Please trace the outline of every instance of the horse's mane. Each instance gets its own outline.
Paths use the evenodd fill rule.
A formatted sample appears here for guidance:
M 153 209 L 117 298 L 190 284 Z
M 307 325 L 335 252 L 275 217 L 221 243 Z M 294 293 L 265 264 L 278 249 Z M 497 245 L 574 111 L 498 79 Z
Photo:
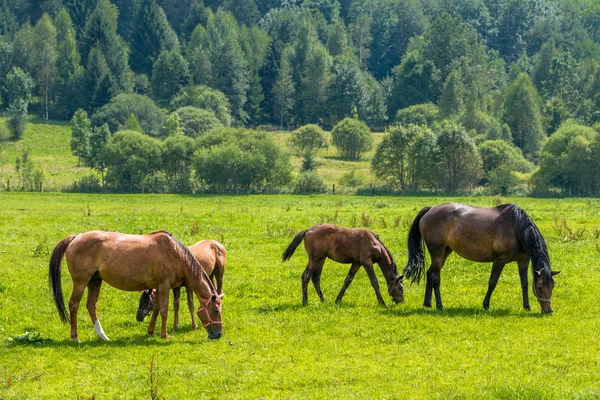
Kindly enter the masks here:
M 385 250 L 387 254 L 391 261 L 393 272 L 396 277 L 398 275 L 397 266 L 397 265 L 391 253 L 380 239 L 378 235 L 372 232 L 371 232 L 382 246 Z
M 211 280 L 206 273 L 200 264 L 193 255 L 189 248 L 182 243 L 176 238 L 168 231 L 164 230 L 159 230 L 149 234 L 161 234 L 169 237 L 175 246 L 175 250 L 179 257 L 183 260 L 185 264 L 189 266 L 192 272 L 194 278 L 200 281 L 206 278 L 206 280 L 214 292 L 217 292 Z
M 523 209 L 516 205 L 510 204 L 505 207 L 503 211 L 511 214 L 516 223 L 516 232 L 519 242 L 524 248 L 531 260 L 532 264 L 532 269 L 534 273 L 540 270 L 544 282 L 551 280 L 551 271 L 549 255 L 545 241 L 541 233 L 533 221 Z

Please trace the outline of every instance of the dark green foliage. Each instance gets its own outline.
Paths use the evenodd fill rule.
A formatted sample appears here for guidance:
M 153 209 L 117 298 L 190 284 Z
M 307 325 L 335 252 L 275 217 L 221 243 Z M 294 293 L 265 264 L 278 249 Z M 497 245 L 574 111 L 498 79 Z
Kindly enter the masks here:
M 131 73 L 128 62 L 128 49 L 126 44 L 123 40 L 117 33 L 117 23 L 118 9 L 107 0 L 98 0 L 98 4 L 88 19 L 85 26 L 84 32 L 80 41 L 80 50 L 83 64 L 89 65 L 88 59 L 93 48 L 97 48 L 105 60 L 109 72 L 110 92 L 117 94 L 131 89 Z
M 481 143 L 478 147 L 482 160 L 487 189 L 492 194 L 500 194 L 505 195 L 510 194 L 515 191 L 522 182 L 517 173 L 530 173 L 534 168 L 533 164 L 526 160 L 519 149 L 502 140 L 490 140 Z
M 435 105 L 431 103 L 424 104 L 420 104 L 401 109 L 397 111 L 395 119 L 396 122 L 403 125 L 414 124 L 424 126 L 432 127 L 439 118 L 439 108 Z
M 439 183 L 442 188 L 449 192 L 453 192 L 466 189 L 478 182 L 482 175 L 482 161 L 474 142 L 467 134 L 462 126 L 453 124 L 447 124 L 442 129 L 438 137 L 437 142 L 439 150 Z
M 222 125 L 226 127 L 231 125 L 231 114 L 229 101 L 223 92 L 203 85 L 194 85 L 187 87 L 176 96 L 171 102 L 171 109 L 176 109 L 187 106 L 191 106 L 212 111 Z
M 9 118 L 7 122 L 10 131 L 15 139 L 20 139 L 26 128 L 26 120 L 29 103 L 34 85 L 32 78 L 18 67 L 13 67 L 6 77 L 6 91 L 9 104 L 8 110 Z
M 196 143 L 192 138 L 181 135 L 176 135 L 166 138 L 162 144 L 162 168 L 166 177 L 169 191 L 178 193 L 191 192 L 191 175 L 193 156 L 196 149 Z
M 161 167 L 161 149 L 160 142 L 141 133 L 133 131 L 119 131 L 111 139 L 106 149 L 106 165 L 108 170 L 106 178 L 107 183 L 112 190 L 130 192 L 143 192 L 149 183 L 154 173 L 158 171 Z
M 170 51 L 163 51 L 154 64 L 152 72 L 152 94 L 159 104 L 168 105 L 171 100 L 180 90 L 188 85 L 191 78 L 188 69 L 187 64 L 181 55 L 178 49 Z
M 362 154 L 372 149 L 373 143 L 373 138 L 371 132 L 366 124 L 359 120 L 351 118 L 346 118 L 335 125 L 331 133 L 333 145 L 337 147 L 340 154 L 343 158 L 358 160 Z
M 366 102 L 366 91 L 363 85 L 363 81 L 357 58 L 356 60 L 353 56 L 341 57 L 336 58 L 333 64 L 329 93 L 328 109 L 334 122 L 353 116 Z
M 194 138 L 202 135 L 214 128 L 224 127 L 217 118 L 212 111 L 198 108 L 191 106 L 186 106 L 176 110 L 173 114 L 177 115 L 179 119 L 181 128 L 183 132 L 186 136 Z
M 2 104 L 2 108 L 8 107 L 8 101 L 5 83 L 8 73 L 12 67 L 13 45 L 0 39 L 0 101 Z
M 230 11 L 239 23 L 249 26 L 254 25 L 260 17 L 260 14 L 257 6 L 255 0 L 223 0 L 223 6 L 226 10 Z
M 0 3 L 0 36 L 10 36 L 17 30 L 18 26 L 17 20 L 15 15 L 9 6 L 6 0 L 2 0 Z
M 411 52 L 404 57 L 400 65 L 394 68 L 392 72 L 394 81 L 388 101 L 388 113 L 393 117 L 398 110 L 417 104 L 422 104 L 435 101 L 439 93 L 439 78 L 434 72 L 435 67 L 432 61 L 426 60 L 417 52 Z
M 179 46 L 179 42 L 175 33 L 170 26 L 163 10 L 156 2 L 156 0 L 141 0 L 134 20 L 133 18 L 130 45 L 131 50 L 130 61 L 131 68 L 135 73 L 151 74 L 153 65 L 163 51 L 171 51 Z
M 419 154 L 416 150 L 415 144 L 420 137 L 431 134 L 431 130 L 425 126 L 411 125 L 396 125 L 388 129 L 382 141 L 378 146 L 371 161 L 371 167 L 376 177 L 382 180 L 390 187 L 397 190 L 406 191 L 415 191 L 419 190 L 420 177 L 422 173 L 417 167 L 417 157 L 435 157 L 435 154 Z
M 536 90 L 527 74 L 522 73 L 508 86 L 505 98 L 505 119 L 510 128 L 515 146 L 519 147 L 527 158 L 532 159 L 536 157 L 541 147 L 545 134 L 542 124 L 540 105 L 540 100 Z
M 120 94 L 115 97 L 107 104 L 99 109 L 93 114 L 91 119 L 94 126 L 99 126 L 106 123 L 112 133 L 124 128 L 128 118 L 133 114 L 141 124 L 144 133 L 153 136 L 158 136 L 160 135 L 165 116 L 163 111 L 149 98 L 138 94 Z
M 110 131 L 107 124 L 97 127 L 93 127 L 91 135 L 89 139 L 89 153 L 86 162 L 90 167 L 100 172 L 102 177 L 102 185 L 104 188 L 104 175 L 107 165 L 107 149 L 110 138 Z
M 304 170 L 298 176 L 294 186 L 294 192 L 302 194 L 323 193 L 326 191 L 326 186 L 324 181 L 322 177 L 315 172 L 311 170 Z
M 324 131 L 317 125 L 312 124 L 308 124 L 292 132 L 288 141 L 288 145 L 296 155 L 304 155 L 309 154 L 314 155 L 319 149 L 327 147 L 327 142 Z
M 600 182 L 598 178 L 598 163 L 596 159 L 598 155 L 598 133 L 591 128 L 580 125 L 573 121 L 569 121 L 564 124 L 545 142 L 540 154 L 539 167 L 534 180 L 539 191 L 552 187 L 558 188 L 569 194 L 581 194 L 594 195 L 598 193 Z
M 83 109 L 78 109 L 71 120 L 71 127 L 72 125 L 70 146 L 72 153 L 78 157 L 78 165 L 82 164 L 80 160 L 89 158 L 90 152 L 90 138 L 92 134 L 92 126 L 87 114 Z
M 66 10 L 70 16 L 77 34 L 77 37 L 81 37 L 85 27 L 86 22 L 89 17 L 93 11 L 96 7 L 99 0 L 64 0 L 64 5 Z
M 198 180 L 209 190 L 217 192 L 254 192 L 263 190 L 268 187 L 279 187 L 289 182 L 291 168 L 287 155 L 277 147 L 272 137 L 264 132 L 239 129 L 224 128 L 216 129 L 201 137 L 199 143 L 199 149 L 194 156 L 194 164 Z

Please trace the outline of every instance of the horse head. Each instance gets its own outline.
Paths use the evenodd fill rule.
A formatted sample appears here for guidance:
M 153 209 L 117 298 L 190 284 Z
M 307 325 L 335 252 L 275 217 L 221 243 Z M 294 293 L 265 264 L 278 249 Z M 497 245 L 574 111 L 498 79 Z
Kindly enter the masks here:
M 547 267 L 543 270 L 535 270 L 534 273 L 533 292 L 541 306 L 541 312 L 544 314 L 548 314 L 553 312 L 551 304 L 551 299 L 552 293 L 555 283 L 553 276 L 559 274 L 561 271 L 550 271 Z
M 222 306 L 221 301 L 224 296 L 224 292 L 223 294 L 213 294 L 204 302 L 201 301 L 201 305 L 198 310 L 197 314 L 202 323 L 204 328 L 207 330 L 209 339 L 217 339 L 221 337 L 223 329 L 222 314 Z
M 141 297 L 140 295 L 138 310 L 136 316 L 136 320 L 141 323 L 147 315 L 151 314 L 153 309 L 154 303 L 155 289 L 148 289 L 141 291 Z
M 394 282 L 389 289 L 389 293 L 395 303 L 403 303 L 404 301 L 404 296 L 403 275 L 399 275 L 394 278 Z

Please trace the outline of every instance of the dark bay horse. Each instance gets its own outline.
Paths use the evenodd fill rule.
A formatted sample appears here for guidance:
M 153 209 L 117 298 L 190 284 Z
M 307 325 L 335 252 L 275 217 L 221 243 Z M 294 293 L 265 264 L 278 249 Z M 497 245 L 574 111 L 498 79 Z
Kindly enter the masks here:
M 214 240 L 204 240 L 188 247 L 193 255 L 213 282 L 216 280 L 216 289 L 219 294 L 222 294 L 222 287 L 227 255 L 225 247 L 220 243 Z M 177 332 L 179 319 L 178 319 L 181 291 L 181 287 L 185 287 L 187 296 L 187 302 L 191 317 L 193 330 L 197 328 L 194 312 L 194 308 L 193 293 L 188 284 L 184 282 L 182 286 L 172 288 L 173 295 L 174 321 L 173 330 Z M 136 316 L 137 322 L 142 322 L 146 316 L 152 312 L 155 304 L 154 300 L 156 289 L 147 289 L 142 292 L 139 301 L 139 306 Z
M 527 269 L 530 259 L 532 263 L 533 279 L 533 292 L 540 304 L 542 313 L 552 313 L 551 301 L 552 291 L 555 283 L 553 277 L 560 271 L 551 271 L 549 256 L 545 242 L 536 225 L 523 209 L 513 204 L 502 205 L 492 208 L 481 208 L 463 204 L 447 203 L 432 207 L 425 207 L 417 215 L 410 229 L 408 237 L 408 261 L 403 273 L 413 281 L 419 282 L 423 271 L 425 262 L 422 241 L 424 241 L 431 256 L 431 265 L 427 272 L 424 306 L 431 307 L 432 290 L 434 291 L 438 310 L 443 308 L 440 292 L 440 272 L 447 258 L 453 251 L 462 257 L 475 262 L 493 262 L 489 281 L 488 290 L 483 302 L 485 310 L 489 307 L 490 299 L 505 264 L 516 261 L 518 266 L 523 298 L 523 307 L 529 310 Z
M 52 253 L 49 268 L 49 279 L 53 292 L 55 303 L 62 321 L 71 324 L 71 338 L 79 342 L 77 327 L 77 312 L 84 290 L 88 288 L 87 308 L 98 336 L 104 340 L 108 340 L 97 317 L 97 302 L 103 280 L 115 288 L 128 291 L 138 291 L 148 288 L 157 288 L 157 300 L 162 320 L 161 337 L 167 339 L 166 324 L 168 309 L 168 296 L 171 288 L 186 282 L 198 297 L 201 304 L 198 314 L 208 333 L 209 338 L 214 339 L 222 337 L 221 297 L 200 265 L 189 250 L 167 231 L 159 231 L 143 235 L 130 235 L 113 232 L 92 231 L 76 235 L 69 236 L 58 243 Z M 73 289 L 69 304 L 70 317 L 66 312 L 61 285 L 61 262 L 66 254 L 67 265 L 73 281 Z M 152 317 L 148 330 L 149 335 L 154 334 L 158 311 Z
M 307 305 L 308 301 L 307 287 L 311 279 L 321 301 L 325 301 L 320 286 L 320 277 L 325 259 L 329 258 L 340 263 L 351 264 L 350 269 L 342 288 L 336 299 L 336 303 L 340 302 L 347 288 L 351 283 L 361 265 L 365 268 L 377 297 L 379 304 L 385 305 L 373 267 L 373 263 L 377 263 L 380 267 L 388 286 L 388 291 L 394 302 L 399 303 L 404 302 L 403 287 L 403 275 L 398 275 L 396 264 L 391 254 L 375 234 L 369 230 L 358 228 L 344 228 L 329 224 L 323 224 L 314 226 L 297 234 L 283 254 L 283 261 L 289 260 L 298 246 L 304 239 L 305 248 L 308 254 L 308 264 L 302 276 L 303 305 Z

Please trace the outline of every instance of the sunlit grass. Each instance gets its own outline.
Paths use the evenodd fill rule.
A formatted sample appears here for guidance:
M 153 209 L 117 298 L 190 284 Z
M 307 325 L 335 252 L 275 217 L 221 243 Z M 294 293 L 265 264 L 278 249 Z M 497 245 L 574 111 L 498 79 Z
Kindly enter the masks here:
M 321 304 L 310 286 L 308 307 L 301 307 L 300 276 L 306 264 L 306 255 L 302 245 L 290 261 L 281 263 L 281 254 L 296 232 L 327 220 L 346 226 L 362 226 L 365 221 L 380 236 L 402 266 L 406 259 L 405 241 L 409 224 L 421 207 L 450 200 L 446 198 L 314 196 L 241 196 L 97 195 L 0 193 L 0 341 L 0 398 L 150 398 L 150 362 L 155 356 L 159 398 L 506 398 L 598 398 L 600 394 L 600 372 L 598 298 L 600 243 L 594 232 L 600 225 L 600 200 L 562 200 L 504 199 L 518 203 L 533 217 L 548 242 L 554 270 L 561 270 L 553 296 L 554 315 L 542 316 L 536 303 L 532 302 L 533 312 L 523 311 L 516 265 L 506 266 L 487 312 L 482 307 L 491 265 L 471 263 L 452 255 L 441 273 L 445 312 L 422 308 L 424 286 L 406 285 L 406 304 L 394 305 L 386 294 L 387 308 L 380 308 L 365 273 L 360 271 L 339 306 L 333 302 L 350 267 L 326 261 L 321 283 L 327 301 Z M 83 303 L 79 311 L 80 345 L 69 340 L 69 327 L 60 323 L 48 286 L 48 254 L 56 243 L 67 235 L 97 229 L 139 233 L 166 228 L 186 244 L 213 237 L 227 246 L 228 260 L 224 285 L 224 338 L 210 342 L 204 330 L 192 331 L 186 306 L 180 308 L 180 331 L 165 340 L 146 337 L 147 323 L 136 323 L 137 293 L 124 292 L 104 285 L 99 300 L 99 316 L 111 342 L 103 343 L 96 337 Z M 563 216 L 571 227 L 586 229 L 580 241 L 564 241 L 554 232 L 555 221 Z M 4 340 L 29 331 L 52 341 L 36 344 L 6 344 Z M 479 197 L 451 199 L 490 207 L 495 198 Z M 63 288 L 68 298 L 72 284 L 63 262 Z M 386 286 L 378 270 L 380 285 Z

